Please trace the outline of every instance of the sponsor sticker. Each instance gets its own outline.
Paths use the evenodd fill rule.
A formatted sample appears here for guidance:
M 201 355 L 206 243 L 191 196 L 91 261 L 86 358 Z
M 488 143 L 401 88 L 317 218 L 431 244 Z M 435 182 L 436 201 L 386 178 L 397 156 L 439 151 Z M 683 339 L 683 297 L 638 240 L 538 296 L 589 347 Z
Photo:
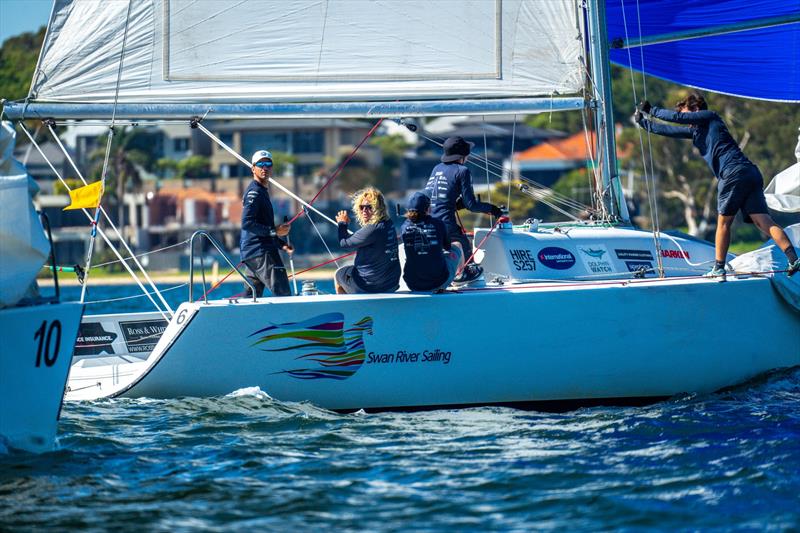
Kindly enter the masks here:
M 559 270 L 565 270 L 571 268 L 576 262 L 575 256 L 569 251 L 565 249 L 557 247 L 546 247 L 539 251 L 537 256 L 541 264 L 549 268 Z
M 509 249 L 509 253 L 514 267 L 517 271 L 536 271 L 536 265 L 535 258 L 531 250 L 525 249 Z
M 592 245 L 590 246 L 579 246 L 578 248 L 581 259 L 588 271 L 594 274 L 598 274 L 611 273 L 615 271 L 610 259 L 610 255 L 607 249 L 604 245 Z
M 652 254 L 649 250 L 635 249 L 615 249 L 616 257 L 622 260 L 628 260 L 651 261 L 654 259 Z
M 74 355 L 78 356 L 97 355 L 104 353 L 111 355 L 115 353 L 112 345 L 118 336 L 116 332 L 105 330 L 101 322 L 82 322 L 79 327 L 79 330 L 74 350 Z
M 653 266 L 651 262 L 647 261 L 625 261 L 626 266 L 630 272 L 643 272 L 645 276 L 651 275 L 655 275 L 655 271 Z
M 120 322 L 120 327 L 129 353 L 151 352 L 155 347 L 157 343 L 168 324 L 166 320 L 158 319 L 151 320 L 124 322 Z
M 689 251 L 679 250 L 674 250 L 662 249 L 661 252 L 662 257 L 668 258 L 685 259 L 690 259 Z

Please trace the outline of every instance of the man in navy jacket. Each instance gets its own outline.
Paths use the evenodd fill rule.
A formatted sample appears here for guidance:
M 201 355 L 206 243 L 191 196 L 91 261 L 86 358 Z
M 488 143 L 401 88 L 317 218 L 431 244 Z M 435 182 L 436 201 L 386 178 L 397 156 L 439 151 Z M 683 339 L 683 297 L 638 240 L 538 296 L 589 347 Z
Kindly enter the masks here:
M 276 227 L 274 220 L 274 213 L 269 194 L 268 186 L 273 167 L 271 153 L 265 150 L 259 150 L 251 157 L 253 180 L 244 192 L 240 246 L 241 259 L 246 267 L 245 274 L 256 290 L 256 296 L 261 297 L 266 286 L 274 296 L 287 296 L 291 294 L 286 270 L 279 253 L 279 247 L 291 254 L 294 249 L 280 238 L 289 234 L 290 224 L 282 224 Z

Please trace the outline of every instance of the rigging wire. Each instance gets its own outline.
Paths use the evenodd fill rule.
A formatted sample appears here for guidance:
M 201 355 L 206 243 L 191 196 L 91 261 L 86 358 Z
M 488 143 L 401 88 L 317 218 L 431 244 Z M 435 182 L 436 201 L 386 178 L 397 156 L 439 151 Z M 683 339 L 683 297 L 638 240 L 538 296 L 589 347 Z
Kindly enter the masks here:
M 644 145 L 643 136 L 641 129 L 637 127 L 642 160 L 643 172 L 649 205 L 653 239 L 655 248 L 659 277 L 665 277 L 660 240 L 660 227 L 658 215 L 658 209 L 655 182 L 655 176 L 652 172 L 652 144 L 650 144 L 650 150 L 649 154 L 651 163 L 651 172 L 648 173 L 646 154 Z M 632 57 L 630 48 L 627 49 L 630 78 L 632 89 L 632 95 L 635 106 L 638 100 L 637 96 L 635 79 L 632 67 Z M 621 4 L 623 23 L 626 41 L 629 39 L 627 19 L 624 0 L 622 0 Z M 641 20 L 639 20 L 639 37 L 641 40 Z M 643 86 L 647 86 L 644 74 L 642 74 Z M 636 0 L 637 12 L 637 18 L 639 10 L 638 0 Z M 644 58 L 642 54 L 641 58 L 642 64 L 642 68 L 644 68 Z M 650 134 L 648 130 L 647 135 L 650 142 Z M 646 96 L 646 89 L 644 93 Z
M 533 180 L 528 178 L 524 178 L 528 183 L 533 184 L 542 189 L 545 189 L 549 191 L 547 199 L 542 198 L 541 201 L 547 206 L 555 209 L 552 202 L 568 202 L 575 201 L 567 196 L 560 193 Z M 467 163 L 477 166 L 486 159 L 477 154 L 471 154 Z M 502 175 L 503 167 L 496 163 L 490 161 L 489 166 L 498 168 L 500 172 L 490 170 L 491 175 L 502 179 Z M 419 133 L 420 137 L 441 147 L 443 143 L 423 133 Z M 585 209 L 585 205 L 581 204 L 581 210 Z M 570 218 L 574 218 L 571 214 Z
M 33 138 L 21 120 L 17 125 L 26 135 L 55 175 L 66 189 L 71 191 L 70 187 L 43 151 L 39 145 Z M 103 229 L 95 225 L 95 226 L 106 244 L 119 259 L 128 272 L 136 282 L 144 293 L 149 293 L 130 267 L 126 260 L 124 260 Z M 159 311 L 166 320 L 170 319 L 164 311 L 160 309 L 159 305 L 148 295 L 155 308 Z M 80 209 L 92 223 L 93 218 L 87 209 Z
M 116 115 L 117 107 L 125 54 L 125 48 L 127 42 L 131 9 L 133 0 L 128 0 L 128 4 L 117 76 L 112 114 L 101 175 L 100 179 L 101 183 L 101 194 L 105 189 L 108 166 L 114 134 L 114 126 Z M 82 286 L 80 301 L 84 302 L 87 288 L 97 231 L 100 219 L 101 209 L 100 200 L 95 210 L 92 224 L 91 237 L 87 253 L 84 282 Z M 121 176 L 117 176 L 117 180 L 121 180 Z M 117 200 L 122 203 L 122 197 Z
M 509 165 L 508 181 L 507 194 L 507 201 L 506 206 L 510 213 L 510 209 L 512 181 L 514 174 L 514 152 L 516 132 L 517 119 L 517 115 L 515 113 L 514 116 L 512 130 L 512 135 L 510 152 Z
M 153 290 L 158 296 L 165 309 L 172 313 L 172 309 L 163 297 L 158 292 L 158 288 L 152 280 L 143 265 L 138 261 L 138 257 L 134 254 L 127 242 L 102 205 L 100 205 L 99 209 L 105 220 L 119 238 L 120 242 L 141 272 L 148 283 Z M 47 127 L 52 137 L 61 150 L 67 160 L 71 165 L 79 178 L 84 185 L 89 184 L 86 180 L 56 133 L 51 123 L 47 123 Z

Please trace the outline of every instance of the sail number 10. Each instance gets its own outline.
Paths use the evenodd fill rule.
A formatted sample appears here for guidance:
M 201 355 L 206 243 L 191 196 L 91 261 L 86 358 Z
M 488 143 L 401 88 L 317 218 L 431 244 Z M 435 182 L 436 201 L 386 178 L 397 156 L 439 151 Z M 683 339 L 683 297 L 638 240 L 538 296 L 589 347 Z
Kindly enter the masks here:
M 62 327 L 59 320 L 54 320 L 48 328 L 47 321 L 43 321 L 41 325 L 36 331 L 34 336 L 34 340 L 38 340 L 38 346 L 35 366 L 40 367 L 43 359 L 45 366 L 50 367 L 54 365 L 57 359 L 59 353 L 61 340 Z

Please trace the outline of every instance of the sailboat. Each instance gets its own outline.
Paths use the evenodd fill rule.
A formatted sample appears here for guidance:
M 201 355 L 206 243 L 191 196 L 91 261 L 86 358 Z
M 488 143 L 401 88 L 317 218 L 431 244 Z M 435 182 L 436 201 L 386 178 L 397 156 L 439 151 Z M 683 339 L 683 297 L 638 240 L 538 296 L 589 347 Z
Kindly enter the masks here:
M 175 310 L 152 296 L 155 312 L 86 316 L 82 324 L 106 340 L 76 347 L 66 398 L 214 396 L 255 385 L 279 400 L 306 401 L 334 410 L 404 410 L 486 405 L 557 408 L 605 403 L 643 404 L 681 393 L 704 393 L 741 383 L 767 371 L 800 365 L 800 315 L 771 284 L 781 264 L 769 243 L 759 252 L 771 269 L 731 276 L 726 284 L 701 276 L 713 259 L 713 246 L 677 232 L 651 232 L 633 228 L 617 170 L 609 69 L 609 41 L 617 46 L 615 62 L 632 46 L 661 48 L 653 27 L 635 32 L 640 43 L 608 32 L 606 16 L 626 14 L 632 21 L 639 6 L 591 1 L 471 0 L 456 3 L 409 0 L 402 2 L 195 2 L 171 0 L 115 2 L 56 0 L 28 100 L 5 106 L 11 119 L 100 120 L 110 125 L 151 120 L 184 121 L 250 165 L 202 124 L 207 118 L 338 117 L 397 118 L 451 115 L 525 114 L 578 110 L 592 117 L 598 128 L 595 169 L 598 214 L 590 220 L 516 224 L 504 219 L 475 232 L 475 246 L 484 250 L 485 281 L 441 294 L 314 295 L 216 300 L 190 297 Z M 767 1 L 757 13 L 770 28 L 798 25 L 797 13 Z M 694 28 L 669 29 L 664 22 L 666 43 L 715 35 L 713 29 L 697 36 Z M 757 22 L 724 21 L 724 37 L 759 26 Z M 304 206 L 306 216 L 332 222 L 329 216 L 274 182 Z M 679 9 L 680 2 L 643 2 L 643 6 Z M 769 328 L 753 317 L 769 317 Z M 670 21 L 663 11 L 653 20 Z
M 16 134 L 8 122 L 0 124 L 0 216 L 0 347 L 0 453 L 12 449 L 34 452 L 44 452 L 54 449 L 57 426 L 71 363 L 73 350 L 84 306 L 77 302 L 60 302 L 57 275 L 54 269 L 56 291 L 52 298 L 40 295 L 35 277 L 50 255 L 53 262 L 52 242 L 34 210 L 30 196 L 39 189 L 21 164 L 12 157 Z

